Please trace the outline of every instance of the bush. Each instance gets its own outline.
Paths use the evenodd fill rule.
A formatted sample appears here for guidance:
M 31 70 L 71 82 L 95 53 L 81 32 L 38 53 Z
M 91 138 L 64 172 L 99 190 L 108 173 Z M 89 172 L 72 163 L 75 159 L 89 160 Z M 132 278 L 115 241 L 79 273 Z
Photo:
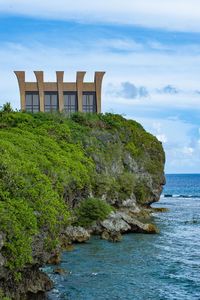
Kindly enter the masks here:
M 77 222 L 76 220 L 76 225 L 84 227 L 88 227 L 94 223 L 96 221 L 102 221 L 107 218 L 110 213 L 112 210 L 111 206 L 107 203 L 102 200 L 95 198 L 89 198 L 83 201 L 82 201 L 79 207 L 76 211 L 76 216 Z

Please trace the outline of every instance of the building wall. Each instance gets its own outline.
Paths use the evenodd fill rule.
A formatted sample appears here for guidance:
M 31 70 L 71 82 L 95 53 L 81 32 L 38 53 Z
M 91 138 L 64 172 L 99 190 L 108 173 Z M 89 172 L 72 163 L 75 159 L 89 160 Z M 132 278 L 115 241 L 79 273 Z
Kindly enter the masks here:
M 18 81 L 20 93 L 21 110 L 24 111 L 26 110 L 26 95 L 33 93 L 38 93 L 39 97 L 39 110 L 43 112 L 45 111 L 45 93 L 51 93 L 55 92 L 58 96 L 58 109 L 61 113 L 64 109 L 64 94 L 71 92 L 76 93 L 77 97 L 77 110 L 81 112 L 83 111 L 83 107 L 85 107 L 84 102 L 90 101 L 89 95 L 95 95 L 96 103 L 96 112 L 99 113 L 101 112 L 101 100 L 102 82 L 105 72 L 95 72 L 94 82 L 84 82 L 84 77 L 87 72 L 77 72 L 76 78 L 76 82 L 63 82 L 64 75 L 64 71 L 56 71 L 56 82 L 44 82 L 44 76 L 43 71 L 35 71 L 36 82 L 25 82 L 25 71 L 15 71 Z

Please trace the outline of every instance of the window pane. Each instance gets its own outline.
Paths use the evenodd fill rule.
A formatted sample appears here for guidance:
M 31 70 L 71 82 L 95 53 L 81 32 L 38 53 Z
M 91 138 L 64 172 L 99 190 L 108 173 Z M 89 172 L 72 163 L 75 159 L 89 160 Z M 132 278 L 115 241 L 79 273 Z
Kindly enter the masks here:
M 94 104 L 94 95 L 89 95 L 88 99 L 89 97 L 88 101 L 89 100 L 88 102 L 90 102 L 87 104 L 92 105 Z
M 32 112 L 32 107 L 31 106 L 27 106 L 26 109 L 27 112 Z
M 71 105 L 75 105 L 76 98 L 75 95 L 72 95 L 70 96 L 71 100 Z
M 87 95 L 83 95 L 83 105 L 86 105 L 87 103 Z
M 31 94 L 27 94 L 26 97 L 26 105 L 32 105 L 32 95 Z
M 83 112 L 89 112 L 91 113 L 96 112 L 96 98 L 95 93 L 91 92 L 92 93 L 88 92 L 86 94 L 86 91 L 83 95 Z
M 45 97 L 45 105 L 50 105 L 50 95 L 46 94 Z
M 37 94 L 33 95 L 33 105 L 39 105 L 39 95 L 35 95 Z
M 50 112 L 51 111 L 50 106 L 45 106 L 45 112 Z
M 70 101 L 69 103 L 70 98 L 70 95 L 64 95 L 64 105 L 69 105 Z
M 51 97 L 51 104 L 57 106 L 58 102 L 57 99 L 57 95 L 55 94 L 56 95 L 52 94 Z
M 33 112 L 39 112 L 39 106 L 33 106 Z

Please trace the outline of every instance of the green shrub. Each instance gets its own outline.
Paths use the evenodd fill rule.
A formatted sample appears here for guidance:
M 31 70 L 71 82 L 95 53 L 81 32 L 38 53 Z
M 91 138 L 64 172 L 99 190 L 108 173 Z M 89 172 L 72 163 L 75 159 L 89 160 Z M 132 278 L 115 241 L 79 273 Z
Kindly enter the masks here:
M 121 174 L 120 174 L 117 179 L 118 184 L 119 188 L 119 196 L 120 200 L 125 200 L 131 196 L 133 194 L 134 188 L 136 184 L 136 179 L 134 174 L 133 173 L 125 172 Z
M 147 184 L 144 180 L 138 180 L 134 189 L 134 193 L 136 197 L 138 203 L 145 204 L 145 203 L 149 201 L 147 201 L 150 194 L 150 189 Z
M 110 213 L 112 209 L 110 205 L 104 201 L 96 198 L 89 198 L 87 199 L 82 201 L 79 207 L 77 208 L 76 213 L 76 220 L 77 218 L 76 224 L 80 226 L 87 227 L 91 225 L 96 221 L 102 221 L 107 218 Z

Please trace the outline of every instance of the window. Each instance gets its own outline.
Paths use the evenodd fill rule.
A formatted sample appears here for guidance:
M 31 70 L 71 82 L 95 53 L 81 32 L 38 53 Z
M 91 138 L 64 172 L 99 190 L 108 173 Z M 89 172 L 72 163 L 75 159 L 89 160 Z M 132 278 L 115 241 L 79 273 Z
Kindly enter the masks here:
M 55 92 L 45 92 L 44 99 L 45 112 L 49 112 L 58 111 L 58 94 Z
M 65 112 L 70 113 L 76 112 L 78 110 L 77 93 L 75 92 L 65 92 L 64 95 L 64 108 Z
M 96 106 L 96 93 L 94 92 L 84 92 L 83 95 L 83 112 L 95 113 L 97 111 Z
M 36 92 L 26 92 L 25 100 L 26 104 L 26 111 L 29 112 L 33 112 L 31 113 L 38 112 L 39 112 L 40 108 L 39 101 L 39 94 Z

